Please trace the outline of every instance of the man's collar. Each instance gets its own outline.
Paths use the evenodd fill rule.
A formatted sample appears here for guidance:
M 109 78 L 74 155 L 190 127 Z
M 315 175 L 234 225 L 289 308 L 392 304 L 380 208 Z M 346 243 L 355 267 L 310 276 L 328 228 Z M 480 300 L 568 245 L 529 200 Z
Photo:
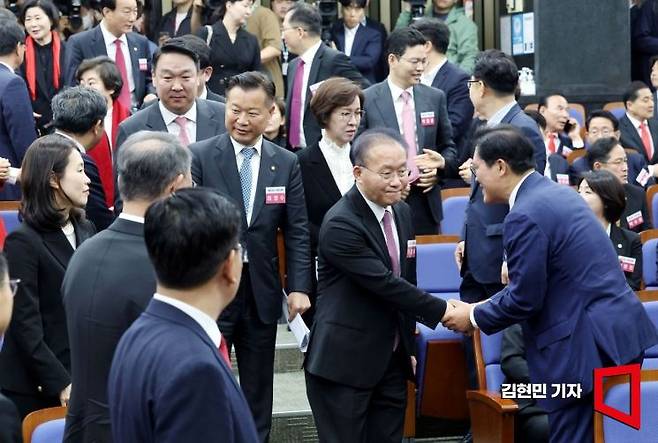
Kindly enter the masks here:
M 87 152 L 86 151 L 83 145 L 76 139 L 72 136 L 58 130 L 57 129 L 54 133 L 60 135 L 70 140 L 74 143 L 81 154 L 85 154 Z
M 121 212 L 118 217 L 119 218 L 133 222 L 144 224 L 144 217 L 136 216 L 137 215 L 128 214 L 124 212 Z
M 111 32 L 110 32 L 105 23 L 105 20 L 102 20 L 99 25 L 106 45 L 107 46 L 114 43 L 117 39 L 117 37 Z M 127 40 L 125 32 L 118 38 L 123 43 L 127 45 Z
M 516 185 L 509 197 L 509 206 L 510 210 L 511 210 L 516 200 L 518 192 L 520 188 L 523 183 L 534 171 L 534 169 L 525 173 L 525 174 L 519 181 Z
M 177 118 L 181 116 L 170 111 L 166 108 L 160 99 L 157 103 L 166 126 L 170 124 Z M 182 116 L 186 117 L 188 120 L 197 123 L 197 116 L 196 99 L 191 108 L 184 114 Z
M 0 64 L 8 68 L 10 72 L 15 73 L 15 69 L 7 63 L 3 61 L 0 61 Z
M 491 127 L 499 125 L 503 119 L 509 112 L 517 103 L 514 99 L 512 101 L 506 104 L 497 110 L 487 121 L 487 127 Z
M 315 44 L 307 49 L 300 57 L 304 62 L 305 64 L 306 65 L 310 67 L 316 54 L 322 44 L 323 44 L 322 39 Z
M 250 147 L 252 147 L 256 149 L 258 155 L 260 156 L 262 152 L 262 150 L 263 136 L 261 135 L 258 139 L 253 146 L 249 146 L 243 145 L 236 141 L 233 137 L 229 137 L 234 149 L 235 154 L 236 156 L 241 152 L 243 148 Z
M 404 91 L 408 91 L 413 99 L 413 85 L 406 89 L 403 89 L 399 86 L 394 83 L 389 75 L 387 78 L 387 82 L 392 94 L 394 101 L 398 99 L 402 93 Z
M 631 121 L 631 122 L 635 128 L 639 128 L 639 127 L 643 122 L 642 122 L 636 119 L 627 112 L 626 113 L 627 118 Z M 646 119 L 644 122 L 644 123 L 646 123 Z
M 357 183 L 357 189 L 369 207 L 372 211 L 378 223 L 381 223 L 385 213 L 388 210 L 392 215 L 392 206 L 383 207 L 375 203 L 368 199 L 364 193 L 360 188 Z

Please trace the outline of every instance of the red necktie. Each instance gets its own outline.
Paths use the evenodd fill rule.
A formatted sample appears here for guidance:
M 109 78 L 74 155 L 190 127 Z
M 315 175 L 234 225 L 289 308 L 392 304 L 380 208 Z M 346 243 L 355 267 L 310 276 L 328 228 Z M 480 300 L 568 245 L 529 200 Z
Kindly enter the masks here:
M 556 153 L 557 147 L 555 142 L 556 134 L 554 133 L 550 133 L 549 136 L 548 149 L 550 154 L 552 154 Z
M 130 89 L 127 72 L 126 64 L 123 52 L 121 48 L 122 42 L 120 39 L 116 39 L 115 42 L 116 50 L 115 63 L 121 75 L 122 80 L 123 84 L 118 100 L 126 109 L 131 109 Z
M 302 100 L 302 93 L 304 73 L 304 62 L 300 57 L 300 61 L 297 67 L 294 78 L 293 83 L 291 103 L 290 116 L 289 141 L 290 145 L 295 149 L 301 145 L 300 135 L 302 116 L 302 109 L 303 105 Z
M 228 367 L 231 368 L 231 363 L 229 355 L 227 343 L 224 336 L 222 334 L 221 339 L 219 349 L 218 349 L 221 356 L 225 361 Z
M 650 163 L 652 159 L 654 154 L 654 149 L 651 142 L 651 139 L 647 125 L 645 122 L 642 122 L 639 127 L 641 138 L 649 161 Z

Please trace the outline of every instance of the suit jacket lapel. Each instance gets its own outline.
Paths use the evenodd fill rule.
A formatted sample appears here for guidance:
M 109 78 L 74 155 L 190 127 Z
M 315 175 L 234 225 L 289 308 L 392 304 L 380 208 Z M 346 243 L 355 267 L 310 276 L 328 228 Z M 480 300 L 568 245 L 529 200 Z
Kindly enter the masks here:
M 393 212 L 395 220 L 398 237 L 399 257 L 400 269 L 402 274 L 404 268 L 403 264 L 406 259 L 407 245 L 404 240 L 410 237 L 407 232 L 408 228 L 408 221 L 401 220 L 399 211 L 397 206 L 400 206 L 396 204 L 393 208 Z
M 364 225 L 373 237 L 380 248 L 380 255 L 387 264 L 392 268 L 391 260 L 388 254 L 388 250 L 383 232 L 380 224 L 376 217 L 355 185 L 347 194 L 355 207 L 359 215 L 362 219 Z
M 421 122 L 421 113 L 430 110 L 430 106 L 431 106 L 419 92 L 417 86 L 413 86 L 413 92 L 416 124 L 417 146 L 417 153 L 420 153 L 423 146 L 428 146 L 425 143 L 425 130 Z M 438 115 L 434 115 L 435 121 L 438 119 Z
M 155 131 L 164 132 L 168 132 L 167 127 L 165 123 L 159 107 L 159 103 L 156 103 L 149 107 L 149 113 L 147 119 L 146 126 L 150 129 Z
M 132 37 L 130 33 L 126 34 L 127 43 L 130 55 L 130 59 L 132 67 L 132 72 L 136 91 L 139 89 L 140 72 L 139 65 L 139 50 L 138 46 Z
M 311 65 L 307 84 L 304 109 L 306 114 L 309 108 L 309 105 L 312 94 L 310 88 L 313 85 L 318 82 L 318 75 L 319 69 L 321 64 L 325 49 L 324 43 L 321 43 L 319 48 L 315 55 Z M 306 65 L 304 69 L 307 69 Z
M 246 213 L 242 196 L 242 191 L 237 166 L 234 149 L 228 134 L 225 134 L 220 137 L 216 146 L 217 150 L 214 156 L 214 162 L 219 168 L 221 172 L 219 176 L 225 184 L 225 188 L 228 194 L 241 209 L 243 215 L 242 219 L 243 223 L 242 228 L 245 233 L 247 228 Z
M 379 84 L 378 93 L 375 99 L 375 105 L 380 113 L 382 119 L 387 127 L 400 131 L 396 115 L 391 91 L 386 81 Z
M 345 50 L 345 35 L 344 24 L 341 23 L 339 27 L 338 25 L 337 31 L 335 35 L 336 39 L 336 46 L 339 51 L 344 52 Z
M 521 110 L 521 109 L 518 104 L 515 104 L 508 112 L 503 118 L 501 121 L 502 124 L 509 124 L 512 120 Z
M 446 61 L 441 68 L 440 68 L 432 82 L 432 87 L 433 87 L 444 90 L 440 87 L 444 85 L 444 83 L 446 78 L 448 74 L 447 71 L 447 64 L 448 62 Z
M 91 44 L 93 52 L 97 54 L 102 54 L 107 55 L 107 48 L 100 26 L 96 26 L 94 33 L 92 35 L 92 42 Z
M 329 197 L 336 200 L 340 199 L 341 195 L 340 191 L 332 175 L 325 158 L 317 144 L 312 147 L 310 147 L 309 157 L 312 165 L 312 175 L 316 180 L 320 184 L 324 187 L 328 186 L 330 189 L 323 189 L 329 194 Z M 331 183 L 331 185 L 327 184 Z
M 355 35 L 351 51 L 351 54 L 358 54 L 362 52 L 362 48 L 365 42 L 365 35 L 367 31 L 365 27 L 361 24 L 359 24 Z
M 218 133 L 217 129 L 218 123 L 214 112 L 203 100 L 196 100 L 197 106 L 196 142 L 210 138 Z
M 43 233 L 43 237 L 44 245 L 56 260 L 61 264 L 65 270 L 68 265 L 68 263 L 74 251 L 71 245 L 63 232 L 59 229 L 57 230 L 47 231 Z M 76 241 L 77 239 L 77 233 L 76 235 Z
M 646 149 L 644 149 L 644 145 L 640 136 L 637 130 L 625 114 L 620 120 L 620 125 L 626 126 L 627 130 L 626 132 L 629 134 L 633 141 L 635 146 L 639 153 L 643 155 L 650 163 L 652 159 L 647 159 Z
M 275 149 L 270 146 L 269 142 L 263 139 L 256 192 L 252 210 L 251 223 L 253 225 L 257 219 L 259 213 L 265 203 L 265 192 L 266 188 L 272 186 L 278 173 L 279 167 L 275 154 Z

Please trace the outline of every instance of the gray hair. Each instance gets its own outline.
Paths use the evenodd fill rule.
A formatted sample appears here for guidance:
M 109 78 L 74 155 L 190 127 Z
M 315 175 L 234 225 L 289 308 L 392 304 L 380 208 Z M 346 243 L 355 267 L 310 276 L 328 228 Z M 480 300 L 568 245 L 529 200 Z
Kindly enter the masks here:
M 189 150 L 181 145 L 177 137 L 166 132 L 140 131 L 127 138 L 118 151 L 116 166 L 119 179 L 118 184 L 119 192 L 123 200 L 127 201 L 136 200 L 154 201 L 164 194 L 167 186 L 171 184 L 180 173 L 189 177 L 191 166 L 191 155 Z
M 390 128 L 382 127 L 367 130 L 356 139 L 350 151 L 350 159 L 353 165 L 361 166 L 365 166 L 364 162 L 369 150 L 382 143 L 390 143 L 399 144 L 401 149 L 407 152 L 407 145 L 400 133 Z
M 56 129 L 75 134 L 84 134 L 91 130 L 99 121 L 103 121 L 107 112 L 107 106 L 106 99 L 97 91 L 90 88 L 79 86 L 62 89 L 58 94 L 53 97 L 51 104 L 53 115 L 53 125 Z

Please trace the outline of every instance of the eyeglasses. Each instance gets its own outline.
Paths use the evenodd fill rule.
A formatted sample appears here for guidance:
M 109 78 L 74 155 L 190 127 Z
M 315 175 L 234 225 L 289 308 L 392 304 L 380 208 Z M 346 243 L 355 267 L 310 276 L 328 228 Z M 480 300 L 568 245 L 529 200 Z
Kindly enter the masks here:
M 22 281 L 19 279 L 10 279 L 9 282 L 10 289 L 13 297 L 16 295 L 19 284 Z
M 595 136 L 600 134 L 601 135 L 605 137 L 611 136 L 612 135 L 614 131 L 611 130 L 606 128 L 606 129 L 599 130 L 597 129 L 591 129 L 589 132 L 588 130 L 589 134 L 590 134 Z
M 421 64 L 424 66 L 428 64 L 428 62 L 427 58 L 417 58 L 409 59 L 405 57 L 400 56 L 400 59 L 404 60 L 413 65 L 416 65 Z
M 614 160 L 606 162 L 602 162 L 600 163 L 607 164 L 618 166 L 622 164 L 626 164 L 628 163 L 628 159 L 625 157 L 623 158 L 618 158 Z
M 409 177 L 412 172 L 408 169 L 401 169 L 397 171 L 393 171 L 377 172 L 370 169 L 363 165 L 359 165 L 360 167 L 365 169 L 380 176 L 383 180 L 387 181 L 391 181 L 395 175 L 401 180 Z
M 472 163 L 469 168 L 471 173 L 473 177 L 477 177 L 477 171 L 478 167 L 475 167 Z
M 364 116 L 365 115 L 365 111 L 363 110 L 359 110 L 361 111 L 349 112 L 340 112 L 338 115 L 339 119 L 345 122 L 349 122 L 354 117 L 357 121 L 361 120 Z
M 475 84 L 483 82 L 480 80 L 467 80 L 467 85 L 468 89 L 471 89 L 472 85 Z

